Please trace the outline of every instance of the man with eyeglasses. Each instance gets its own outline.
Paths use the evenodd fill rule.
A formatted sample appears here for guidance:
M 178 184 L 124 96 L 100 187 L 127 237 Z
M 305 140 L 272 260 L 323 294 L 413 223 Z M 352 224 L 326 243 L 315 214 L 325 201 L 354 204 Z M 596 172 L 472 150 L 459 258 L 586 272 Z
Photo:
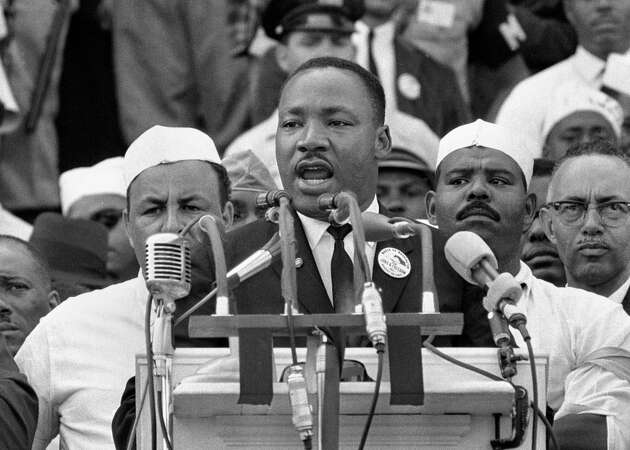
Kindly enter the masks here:
M 570 148 L 566 155 L 558 164 L 552 178 L 545 207 L 541 213 L 545 233 L 557 247 L 566 270 L 568 286 L 580 288 L 597 293 L 623 305 L 626 312 L 630 314 L 630 296 L 628 290 L 630 283 L 630 158 L 604 140 L 594 143 L 580 144 Z

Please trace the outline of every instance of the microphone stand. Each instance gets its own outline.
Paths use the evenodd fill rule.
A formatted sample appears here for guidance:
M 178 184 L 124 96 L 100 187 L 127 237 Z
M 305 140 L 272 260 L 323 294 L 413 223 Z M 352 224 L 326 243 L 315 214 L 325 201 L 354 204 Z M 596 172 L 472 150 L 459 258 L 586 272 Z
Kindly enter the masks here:
M 172 434 L 171 413 L 172 415 L 172 394 L 171 390 L 172 374 L 172 365 L 174 349 L 172 341 L 172 327 L 173 315 L 176 307 L 174 300 L 166 297 L 154 297 L 157 306 L 156 311 L 156 320 L 154 325 L 153 348 L 153 360 L 154 368 L 153 372 L 154 382 L 158 396 L 158 415 L 163 437 L 163 448 L 171 450 L 172 446 L 169 438 Z

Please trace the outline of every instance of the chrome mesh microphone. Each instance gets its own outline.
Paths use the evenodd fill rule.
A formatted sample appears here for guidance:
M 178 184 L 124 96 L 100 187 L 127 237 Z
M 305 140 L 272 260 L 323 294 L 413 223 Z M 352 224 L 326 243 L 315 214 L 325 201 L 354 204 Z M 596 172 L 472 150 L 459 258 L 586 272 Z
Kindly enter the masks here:
M 167 303 L 188 295 L 191 288 L 191 253 L 188 242 L 175 233 L 159 233 L 151 236 L 146 240 L 145 251 L 146 284 L 149 291 L 154 297 L 163 299 Z

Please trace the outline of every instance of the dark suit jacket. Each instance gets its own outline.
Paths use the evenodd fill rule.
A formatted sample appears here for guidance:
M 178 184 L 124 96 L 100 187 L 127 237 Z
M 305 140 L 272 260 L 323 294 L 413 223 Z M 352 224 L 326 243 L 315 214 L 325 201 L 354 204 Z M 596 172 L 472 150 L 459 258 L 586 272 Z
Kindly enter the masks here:
M 38 417 L 38 402 L 36 394 L 26 381 L 24 375 L 20 374 L 17 367 L 7 349 L 4 336 L 0 332 L 0 449 L 24 449 L 31 448 Z
M 470 121 L 470 113 L 461 93 L 454 72 L 448 67 L 438 62 L 398 35 L 394 42 L 396 67 L 395 74 L 397 106 L 400 111 L 422 119 L 440 138 L 458 126 Z M 410 98 L 399 88 L 398 81 L 402 74 L 412 75 L 419 82 L 421 90 L 418 98 Z

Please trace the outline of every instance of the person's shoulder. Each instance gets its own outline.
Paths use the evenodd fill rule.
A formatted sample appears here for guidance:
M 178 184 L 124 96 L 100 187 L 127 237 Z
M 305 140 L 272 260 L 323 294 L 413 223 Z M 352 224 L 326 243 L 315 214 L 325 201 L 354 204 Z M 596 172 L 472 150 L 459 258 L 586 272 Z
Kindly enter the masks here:
M 81 294 L 77 296 L 68 298 L 55 308 L 42 319 L 41 323 L 50 323 L 65 322 L 77 320 L 85 320 L 87 315 L 104 314 L 118 310 L 120 306 L 129 302 L 130 293 L 134 293 L 137 288 L 138 280 L 136 277 L 129 280 L 111 285 L 104 288 L 95 290 Z
M 571 71 L 571 62 L 572 56 L 526 78 L 518 83 L 513 89 L 512 94 L 519 93 L 538 93 L 542 95 L 546 95 L 545 92 L 557 88 L 558 83 L 565 81 L 570 77 Z
M 227 248 L 230 256 L 238 262 L 248 255 L 261 248 L 273 235 L 278 229 L 277 225 L 262 219 L 258 220 L 236 228 L 228 232 L 226 236 L 227 244 Z
M 558 287 L 546 281 L 537 278 L 536 281 L 539 289 L 545 291 L 547 297 L 551 299 L 552 305 L 560 308 L 567 313 L 577 313 L 581 314 L 585 311 L 602 312 L 613 311 L 617 309 L 623 310 L 621 305 L 603 296 L 583 289 L 571 287 Z

